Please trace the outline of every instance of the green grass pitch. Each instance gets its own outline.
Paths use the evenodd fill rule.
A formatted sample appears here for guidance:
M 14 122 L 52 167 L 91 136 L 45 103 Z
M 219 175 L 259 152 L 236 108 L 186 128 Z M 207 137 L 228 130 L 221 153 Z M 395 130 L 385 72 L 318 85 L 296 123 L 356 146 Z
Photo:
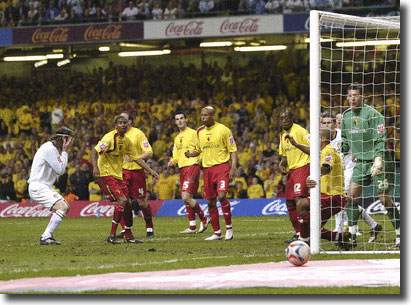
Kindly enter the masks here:
M 144 241 L 144 244 L 127 244 L 113 245 L 106 243 L 111 224 L 111 218 L 106 217 L 98 218 L 93 217 L 65 218 L 55 234 L 55 238 L 63 243 L 59 246 L 39 246 L 39 239 L 50 218 L 1 218 L 0 223 L 2 245 L 0 251 L 0 281 L 23 278 L 69 276 L 118 272 L 137 272 L 181 269 L 283 261 L 285 257 L 285 249 L 287 244 L 283 242 L 294 234 L 287 216 L 265 216 L 263 217 L 233 217 L 234 239 L 230 241 L 204 241 L 212 232 L 211 224 L 204 234 L 182 235 L 178 233 L 189 225 L 186 217 L 154 217 L 155 239 L 145 239 L 145 224 L 142 218 L 134 218 L 133 232 L 135 237 Z M 356 294 L 399 294 L 400 287 L 347 287 L 335 289 L 327 288 L 301 288 L 296 289 L 288 288 L 266 288 L 203 290 L 159 291 L 99 291 L 94 293 L 139 293 L 162 294 L 166 293 L 179 294 L 207 293 L 214 294 L 253 294 L 288 294 L 292 293 L 309 294 L 351 293 Z M 312 256 L 312 260 L 332 259 L 375 258 L 399 258 L 400 254 L 342 254 L 332 255 L 321 254 Z M 336 246 L 330 243 L 326 243 L 321 246 L 327 250 L 337 250 Z M 378 244 L 370 246 L 369 250 L 386 247 Z M 381 240 L 394 239 L 394 236 L 386 236 L 382 233 Z M 368 232 L 364 227 L 364 240 L 368 240 Z M 220 216 L 220 224 L 224 224 L 224 219 Z

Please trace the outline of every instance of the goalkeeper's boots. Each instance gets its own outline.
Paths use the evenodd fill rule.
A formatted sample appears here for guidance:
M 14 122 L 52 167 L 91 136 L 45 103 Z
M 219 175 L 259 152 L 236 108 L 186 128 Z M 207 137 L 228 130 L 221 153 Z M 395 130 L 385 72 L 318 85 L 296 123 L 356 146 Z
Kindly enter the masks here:
M 125 230 L 123 230 L 118 234 L 117 233 L 116 238 L 118 238 L 123 239 L 125 235 Z
M 284 241 L 284 242 L 289 244 L 295 241 L 299 240 L 299 236 L 300 235 L 296 234 L 295 235 L 291 237 L 291 238 Z
M 124 243 L 132 243 L 136 244 L 139 243 L 143 243 L 143 241 L 135 239 L 134 236 L 129 237 L 131 238 L 125 239 L 124 238 Z
M 53 237 L 51 237 L 44 239 L 40 238 L 40 245 L 58 245 L 62 244 L 60 242 L 55 240 Z
M 400 249 L 400 239 L 398 238 L 397 237 L 393 246 L 391 246 L 391 249 Z
M 370 237 L 368 241 L 368 243 L 372 243 L 376 241 L 378 235 L 382 230 L 382 226 L 379 224 L 377 224 L 374 228 L 370 230 Z
M 121 243 L 117 240 L 115 235 L 110 235 L 109 237 L 108 235 L 107 241 L 108 243 L 115 244 L 119 244 Z
M 351 233 L 347 232 L 343 232 L 342 239 L 337 245 L 342 249 L 346 251 L 348 251 L 357 247 L 357 242 L 355 238 L 353 241 Z

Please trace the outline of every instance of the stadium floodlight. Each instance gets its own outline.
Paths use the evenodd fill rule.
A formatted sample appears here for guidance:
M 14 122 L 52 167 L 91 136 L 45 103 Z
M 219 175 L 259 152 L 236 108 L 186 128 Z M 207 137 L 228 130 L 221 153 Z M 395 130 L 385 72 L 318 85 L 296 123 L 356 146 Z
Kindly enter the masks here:
M 287 46 L 283 45 L 269 45 L 267 46 L 249 46 L 239 47 L 235 47 L 234 50 L 240 52 L 249 52 L 266 51 L 270 51 L 283 50 L 287 49 Z
M 157 46 L 146 44 L 131 43 L 127 43 L 123 42 L 118 44 L 120 45 L 118 46 L 122 47 L 139 48 L 154 48 Z
M 65 65 L 69 63 L 70 63 L 70 59 L 64 59 L 66 60 L 59 61 L 57 62 L 57 66 L 60 67 Z
M 4 61 L 11 62 L 28 61 L 38 61 L 47 59 L 45 55 L 32 55 L 30 56 L 8 56 L 3 58 Z
M 229 41 L 218 41 L 214 42 L 204 42 L 200 43 L 199 47 L 224 47 L 231 46 L 233 43 Z
M 321 113 L 327 112 L 335 118 L 338 113 L 345 115 L 350 106 L 347 100 L 347 90 L 350 84 L 358 83 L 362 86 L 365 103 L 375 107 L 384 117 L 386 121 L 386 126 L 379 127 L 378 133 L 387 131 L 387 140 L 391 142 L 393 155 L 399 153 L 400 139 L 399 135 L 400 119 L 399 109 L 400 93 L 400 16 L 380 17 L 362 17 L 312 10 L 310 14 L 310 145 L 310 176 L 312 180 L 320 181 L 320 141 L 319 137 L 320 117 Z M 364 187 L 359 205 L 372 216 L 366 223 L 361 221 L 358 224 L 364 232 L 368 231 L 373 218 L 385 228 L 378 236 L 378 242 L 373 241 L 368 234 L 358 237 L 356 248 L 342 253 L 399 253 L 399 249 L 390 249 L 397 235 L 399 219 L 391 219 L 384 215 L 387 211 L 379 199 L 380 185 Z M 341 254 L 341 250 L 337 251 L 334 242 L 321 241 L 321 209 L 320 194 L 321 184 L 310 190 L 310 245 L 312 253 Z M 399 166 L 393 165 L 392 171 L 385 174 L 395 177 L 393 188 L 391 193 L 394 204 L 400 209 L 400 189 Z M 334 230 L 335 222 L 333 217 L 326 225 L 328 229 Z M 336 44 L 322 44 L 321 39 L 334 39 Z M 352 231 L 358 227 L 352 218 L 350 226 Z M 340 187 L 347 189 L 350 183 L 348 182 Z M 353 215 L 355 211 L 351 208 L 348 212 Z M 391 48 L 382 48 L 391 44 Z M 354 120 L 353 125 L 357 124 Z
M 100 52 L 106 52 L 110 51 L 110 47 L 108 46 L 101 46 L 98 48 Z
M 38 61 L 34 63 L 34 67 L 37 68 L 44 65 L 48 63 L 48 60 L 47 59 L 45 60 Z
M 123 57 L 142 56 L 156 56 L 170 54 L 171 52 L 170 50 L 166 49 L 162 50 L 158 50 L 146 51 L 136 51 L 124 52 L 120 52 L 119 51 L 118 56 Z
M 64 54 L 49 54 L 45 55 L 46 57 L 46 59 L 60 59 L 64 58 Z
M 400 39 L 395 39 L 397 40 L 388 40 L 362 41 L 342 42 L 340 42 L 336 43 L 336 46 L 339 47 L 355 47 L 370 46 L 374 46 L 393 45 L 399 45 L 400 43 Z

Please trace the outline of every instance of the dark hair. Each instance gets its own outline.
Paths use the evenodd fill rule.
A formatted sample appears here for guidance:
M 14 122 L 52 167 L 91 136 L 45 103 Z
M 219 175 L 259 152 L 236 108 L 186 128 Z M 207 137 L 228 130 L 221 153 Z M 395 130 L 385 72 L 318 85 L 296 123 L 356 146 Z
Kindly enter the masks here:
M 70 136 L 75 137 L 75 135 L 74 131 L 67 127 L 63 126 L 63 127 L 58 128 L 55 133 L 56 136 Z
M 321 113 L 321 119 L 326 118 L 332 118 L 332 121 L 335 122 L 336 120 L 336 118 L 334 117 L 332 117 L 331 113 L 328 111 L 323 111 L 325 112 Z
M 63 138 L 66 137 L 75 137 L 75 135 L 74 131 L 67 127 L 63 126 L 63 127 L 58 128 L 54 134 L 50 137 L 49 141 L 52 141 L 57 148 L 60 149 L 62 148 L 63 142 Z
M 356 82 L 352 84 L 348 87 L 347 91 L 352 90 L 359 90 L 362 96 L 363 92 L 363 88 L 362 84 L 360 84 L 357 82 Z
M 181 110 L 176 110 L 173 114 L 174 119 L 176 115 L 181 114 L 184 116 L 185 119 L 187 116 L 185 111 Z
M 115 124 L 118 124 L 118 121 L 121 119 L 126 119 L 126 120 L 128 119 L 124 116 L 120 115 L 116 117 L 114 121 Z

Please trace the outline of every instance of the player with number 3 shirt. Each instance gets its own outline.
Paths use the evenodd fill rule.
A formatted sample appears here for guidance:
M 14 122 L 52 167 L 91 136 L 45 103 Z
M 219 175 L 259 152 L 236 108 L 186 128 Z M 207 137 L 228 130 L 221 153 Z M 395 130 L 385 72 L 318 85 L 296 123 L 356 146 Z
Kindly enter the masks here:
M 225 240 L 231 240 L 233 237 L 233 232 L 231 218 L 231 207 L 230 203 L 227 199 L 227 194 L 230 180 L 233 176 L 237 165 L 237 147 L 230 129 L 214 120 L 215 112 L 215 108 L 211 106 L 206 106 L 201 111 L 201 121 L 204 125 L 197 129 L 197 142 L 194 150 L 185 152 L 185 156 L 189 158 L 198 156 L 202 153 L 202 165 L 204 169 L 204 197 L 208 202 L 208 207 L 214 234 L 205 240 L 218 240 L 222 239 L 219 221 L 219 213 L 216 204 L 217 197 L 219 199 L 226 225 L 226 231 Z

